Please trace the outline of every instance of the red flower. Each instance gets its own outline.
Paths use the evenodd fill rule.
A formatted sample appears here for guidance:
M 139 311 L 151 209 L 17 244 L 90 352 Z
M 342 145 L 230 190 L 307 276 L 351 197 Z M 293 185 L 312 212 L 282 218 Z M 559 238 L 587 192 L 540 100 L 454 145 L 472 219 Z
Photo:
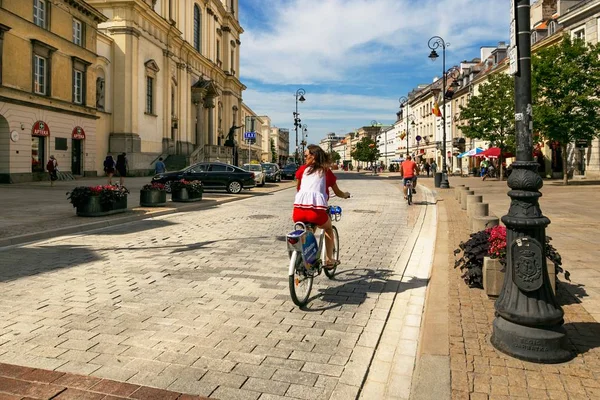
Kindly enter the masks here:
M 504 258 L 506 253 L 506 228 L 503 226 L 494 226 L 496 227 L 486 229 L 489 234 L 489 240 L 488 238 L 489 248 L 488 253 L 496 258 Z

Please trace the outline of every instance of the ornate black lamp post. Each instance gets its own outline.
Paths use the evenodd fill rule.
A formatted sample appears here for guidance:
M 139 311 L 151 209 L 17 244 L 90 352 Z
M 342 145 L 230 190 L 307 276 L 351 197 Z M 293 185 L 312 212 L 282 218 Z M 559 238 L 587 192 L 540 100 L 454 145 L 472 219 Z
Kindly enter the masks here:
M 294 116 L 295 136 L 295 161 L 298 165 L 298 128 L 301 127 L 301 120 L 299 117 L 298 106 L 298 102 L 304 102 L 305 98 L 304 96 L 306 92 L 304 89 L 301 88 L 296 91 L 295 96 L 296 99 Z
M 446 78 L 445 55 L 446 47 L 450 46 L 450 43 L 446 43 L 442 37 L 434 36 L 428 40 L 428 47 L 432 50 L 429 57 L 434 62 L 439 56 L 435 50 L 442 47 L 442 71 L 443 87 L 442 92 L 444 93 L 443 98 L 442 122 L 443 124 L 443 154 L 442 177 L 440 188 L 448 188 L 450 187 L 447 174 L 446 137 L 446 126 L 445 117 L 446 111 L 445 102 L 446 98 L 445 94 L 446 88 Z
M 410 154 L 409 149 L 409 124 L 414 127 L 415 124 L 414 119 L 415 119 L 414 114 L 408 114 L 408 98 L 405 96 L 401 96 L 399 99 L 400 105 L 401 115 L 404 114 L 404 107 L 406 107 L 406 115 L 404 115 L 406 119 L 406 154 L 407 158 Z
M 305 138 L 306 137 L 308 136 L 307 131 L 307 125 L 303 123 L 301 132 L 302 138 L 301 144 L 302 148 L 302 161 L 303 165 L 305 161 L 304 150 L 305 152 L 305 147 L 307 144 L 307 142 Z
M 515 72 L 516 162 L 512 163 L 513 171 L 508 180 L 511 203 L 508 214 L 501 218 L 507 228 L 507 264 L 503 288 L 495 304 L 496 314 L 491 342 L 498 350 L 520 359 L 543 363 L 554 363 L 568 361 L 573 355 L 566 347 L 567 341 L 563 318 L 564 312 L 556 300 L 550 285 L 550 277 L 547 270 L 545 244 L 545 228 L 551 221 L 542 214 L 538 201 L 543 181 L 537 172 L 538 164 L 533 161 L 531 86 L 530 0 L 515 0 L 515 6 L 518 55 L 518 66 Z

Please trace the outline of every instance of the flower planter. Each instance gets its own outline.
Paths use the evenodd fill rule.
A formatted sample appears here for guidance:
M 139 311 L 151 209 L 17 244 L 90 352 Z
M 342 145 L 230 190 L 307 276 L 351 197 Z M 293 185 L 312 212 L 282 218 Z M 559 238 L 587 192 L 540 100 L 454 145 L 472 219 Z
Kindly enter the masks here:
M 86 203 L 76 208 L 76 213 L 78 216 L 89 217 L 96 217 L 120 213 L 127 211 L 127 196 L 125 196 L 116 202 L 112 204 L 108 205 L 102 205 L 100 202 L 100 196 L 90 196 L 86 202 Z
M 140 206 L 147 207 L 158 207 L 165 206 L 167 200 L 166 191 L 160 190 L 140 190 Z
M 172 201 L 175 202 L 191 202 L 200 201 L 202 198 L 202 193 L 198 194 L 190 195 L 187 189 L 185 188 L 181 188 L 183 189 L 173 190 L 172 193 Z

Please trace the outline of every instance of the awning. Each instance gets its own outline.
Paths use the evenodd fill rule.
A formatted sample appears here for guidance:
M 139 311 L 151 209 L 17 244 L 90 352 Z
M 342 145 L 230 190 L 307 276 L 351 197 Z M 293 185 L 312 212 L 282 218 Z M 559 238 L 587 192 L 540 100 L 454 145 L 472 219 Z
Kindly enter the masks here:
M 475 148 L 463 153 L 458 155 L 457 157 L 459 158 L 466 157 L 474 156 L 484 152 L 484 150 L 480 148 Z

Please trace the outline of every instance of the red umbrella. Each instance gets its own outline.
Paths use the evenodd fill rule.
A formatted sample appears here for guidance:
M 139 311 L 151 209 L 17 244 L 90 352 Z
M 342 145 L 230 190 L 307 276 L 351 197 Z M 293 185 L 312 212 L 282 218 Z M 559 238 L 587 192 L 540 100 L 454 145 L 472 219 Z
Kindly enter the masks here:
M 498 158 L 499 158 L 501 153 L 501 149 L 498 147 L 491 147 L 483 152 L 476 155 L 477 157 Z M 504 152 L 502 155 L 503 158 L 507 158 L 514 157 L 513 153 L 508 152 Z

